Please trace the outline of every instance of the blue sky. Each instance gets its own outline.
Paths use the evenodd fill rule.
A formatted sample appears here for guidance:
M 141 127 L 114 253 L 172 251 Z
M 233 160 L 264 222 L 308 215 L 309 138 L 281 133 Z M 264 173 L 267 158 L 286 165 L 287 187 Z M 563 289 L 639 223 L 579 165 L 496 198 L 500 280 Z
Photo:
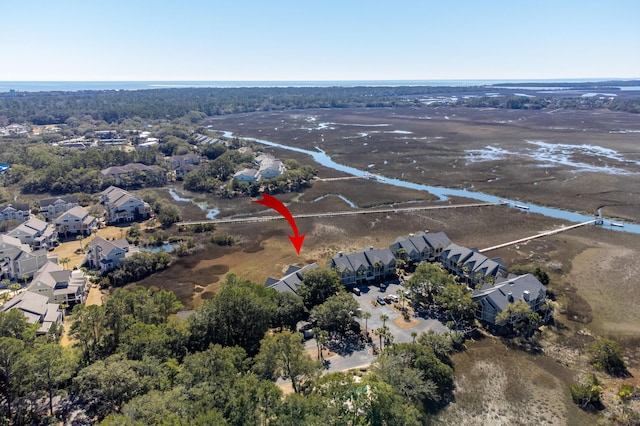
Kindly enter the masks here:
M 0 6 L 2 21 L 0 28 L 0 81 L 207 80 L 257 81 L 276 80 L 362 80 L 640 78 L 640 0 L 504 0 L 383 1 L 373 0 L 262 0 L 258 1 L 174 0 L 153 1 L 143 0 L 28 0 L 3 2 Z

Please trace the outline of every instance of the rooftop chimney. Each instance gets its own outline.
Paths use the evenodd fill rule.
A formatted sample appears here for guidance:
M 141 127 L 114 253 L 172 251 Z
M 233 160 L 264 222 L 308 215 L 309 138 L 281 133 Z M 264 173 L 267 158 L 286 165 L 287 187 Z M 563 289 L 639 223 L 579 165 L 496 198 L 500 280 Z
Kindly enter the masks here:
M 528 302 L 530 299 L 530 292 L 529 290 L 525 290 L 523 293 L 524 300 Z
M 514 299 L 511 291 L 509 291 L 507 295 L 508 297 L 509 302 L 512 302 Z
M 342 257 L 343 256 L 343 252 L 341 251 L 338 252 L 338 257 Z

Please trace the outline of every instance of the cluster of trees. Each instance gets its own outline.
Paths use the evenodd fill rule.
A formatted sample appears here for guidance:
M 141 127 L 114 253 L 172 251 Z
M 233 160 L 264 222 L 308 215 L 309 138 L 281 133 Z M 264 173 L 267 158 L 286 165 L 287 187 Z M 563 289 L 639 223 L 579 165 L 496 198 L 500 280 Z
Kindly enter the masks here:
M 198 88 L 166 89 L 131 91 L 98 91 L 19 93 L 0 93 L 0 116 L 11 122 L 29 122 L 35 124 L 60 124 L 77 117 L 81 117 L 113 123 L 121 122 L 136 117 L 147 120 L 184 118 L 185 122 L 195 123 L 207 116 L 258 111 L 312 108 L 384 107 L 412 103 L 411 99 L 420 97 L 458 94 L 463 90 L 466 95 L 475 95 L 479 98 L 484 96 L 487 90 L 486 86 L 470 87 L 401 86 L 395 87 L 361 87 L 350 87 Z M 512 107 L 544 105 L 546 98 L 568 98 L 560 91 L 557 95 L 538 96 L 515 101 Z M 618 108 L 625 108 L 628 103 L 612 101 L 612 105 Z M 583 86 L 584 90 L 594 86 L 601 91 L 604 87 L 595 85 Z M 634 82 L 616 82 L 616 87 Z M 496 98 L 484 98 L 488 102 Z M 633 102 L 636 109 L 639 103 Z M 605 86 L 608 91 L 615 90 Z
M 258 196 L 261 190 L 270 194 L 299 191 L 310 186 L 312 180 L 318 173 L 317 169 L 310 166 L 301 166 L 296 160 L 286 160 L 286 171 L 279 176 L 271 179 L 263 179 L 258 182 L 251 183 L 239 181 L 232 178 L 235 172 L 246 167 L 255 167 L 253 163 L 254 155 L 250 153 L 242 154 L 235 150 L 227 150 L 221 153 L 219 149 L 214 159 L 209 162 L 203 167 L 187 174 L 184 179 L 184 187 L 190 191 L 211 193 L 221 197 L 230 197 L 236 194 L 242 194 L 252 196 Z
M 124 165 L 128 163 L 139 162 L 149 165 L 157 164 L 156 154 L 145 151 L 136 151 L 126 152 L 114 149 L 105 149 L 73 150 L 41 144 L 10 143 L 6 142 L 2 154 L 2 162 L 11 164 L 11 168 L 1 177 L 3 186 L 19 185 L 23 193 L 30 194 L 37 194 L 50 193 L 56 195 L 72 193 L 96 193 L 113 184 L 113 180 L 109 177 L 102 175 L 99 170 L 112 166 Z M 145 176 L 141 175 L 138 180 L 131 183 L 132 188 L 146 182 Z
M 341 298 L 351 297 L 335 285 L 335 274 L 322 270 L 314 272 L 303 286 L 308 287 L 305 299 L 292 293 L 281 293 L 229 275 L 219 292 L 185 321 L 173 316 L 182 306 L 171 292 L 150 290 L 139 286 L 132 290 L 116 289 L 104 305 L 76 305 L 70 318 L 73 347 L 62 347 L 58 342 L 60 331 L 53 331 L 47 336 L 36 337 L 36 326 L 29 325 L 20 311 L 0 312 L 0 417 L 9 424 L 44 424 L 56 418 L 83 424 L 96 417 L 105 425 L 197 424 L 238 425 L 273 424 L 314 424 L 321 421 L 336 424 L 420 425 L 427 410 L 449 399 L 453 381 L 447 345 L 433 336 L 421 336 L 418 342 L 389 348 L 370 373 L 357 382 L 352 376 L 338 373 L 319 376 L 323 366 L 307 353 L 295 325 L 306 313 L 305 302 L 313 310 Z M 274 383 L 278 377 L 288 377 L 295 393 L 285 396 Z M 317 323 L 339 333 L 341 328 L 325 319 Z M 66 395 L 56 404 L 54 396 Z
M 171 261 L 171 255 L 163 251 L 157 252 L 140 251 L 129 257 L 125 258 L 119 266 L 102 277 L 102 287 L 119 286 L 123 286 L 129 283 L 141 280 L 151 275 L 156 272 L 166 269 L 169 265 Z
M 417 267 L 411 278 L 406 282 L 405 286 L 411 293 L 411 300 L 415 309 L 425 308 L 439 310 L 451 328 L 464 329 L 473 321 L 477 304 L 472 300 L 472 293 L 466 285 L 462 285 L 438 263 L 421 262 Z
M 148 120 L 172 119 L 185 117 L 193 123 L 205 116 L 259 111 L 312 108 L 387 107 L 402 103 L 407 96 L 437 95 L 459 89 L 448 87 L 408 86 L 404 87 L 302 87 L 246 88 L 195 88 L 124 91 L 45 92 L 33 93 L 0 93 L 0 116 L 6 117 L 9 122 L 29 122 L 35 124 L 57 124 L 64 123 L 71 118 L 87 116 L 94 120 L 102 120 L 109 123 L 116 123 L 136 117 Z M 469 90 L 483 93 L 482 87 Z

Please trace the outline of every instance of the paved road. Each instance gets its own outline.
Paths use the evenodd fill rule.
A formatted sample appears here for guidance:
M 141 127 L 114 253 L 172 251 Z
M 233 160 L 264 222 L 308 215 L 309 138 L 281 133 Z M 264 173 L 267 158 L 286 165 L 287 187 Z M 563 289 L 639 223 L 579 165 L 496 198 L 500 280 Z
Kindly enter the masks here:
M 398 289 L 405 289 L 398 284 L 392 282 L 383 293 L 379 291 L 379 287 L 373 286 L 361 286 L 361 296 L 353 295 L 360 305 L 360 309 L 371 313 L 371 317 L 365 322 L 369 331 L 382 327 L 383 322 L 380 318 L 381 314 L 387 315 L 386 325 L 394 336 L 394 342 L 404 343 L 413 341 L 411 334 L 414 330 L 418 335 L 429 330 L 434 330 L 438 332 L 448 332 L 447 327 L 435 319 L 412 318 L 418 322 L 410 328 L 401 328 L 395 325 L 392 320 L 402 316 L 388 305 L 373 306 L 372 302 L 380 295 L 395 294 Z M 328 367 L 323 373 L 335 372 L 368 367 L 376 358 L 370 345 L 344 356 L 336 354 L 328 359 Z M 314 339 L 310 339 L 306 344 L 307 349 L 314 349 L 316 344 Z M 373 345 L 378 347 L 379 343 L 378 337 L 372 333 Z M 360 324 L 365 327 L 364 319 L 359 319 Z

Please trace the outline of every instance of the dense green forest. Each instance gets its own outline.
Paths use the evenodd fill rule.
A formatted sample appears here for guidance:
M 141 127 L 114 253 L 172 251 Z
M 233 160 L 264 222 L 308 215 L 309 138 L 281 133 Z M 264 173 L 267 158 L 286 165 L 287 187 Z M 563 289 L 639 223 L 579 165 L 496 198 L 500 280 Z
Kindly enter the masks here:
M 309 316 L 318 323 L 318 345 L 357 343 L 362 337 L 353 314 L 355 300 L 340 287 L 338 276 L 332 271 L 322 270 L 305 277 L 302 297 L 284 293 L 229 275 L 218 293 L 186 319 L 174 316 L 181 306 L 172 292 L 139 287 L 132 290 L 116 289 L 104 306 L 76 306 L 70 319 L 73 345 L 65 348 L 59 344 L 61 329 L 54 329 L 46 336 L 36 337 L 35 330 L 18 311 L 0 312 L 0 423 L 5 424 L 51 424 L 54 418 L 75 424 L 134 425 L 307 425 L 330 424 L 367 425 L 421 425 L 428 415 L 450 401 L 453 389 L 453 370 L 449 355 L 460 348 L 456 335 L 423 334 L 412 343 L 388 345 L 366 375 L 336 373 L 321 375 L 323 363 L 305 351 L 301 334 L 295 332 L 296 322 Z M 292 392 L 284 392 L 278 384 L 289 382 Z
M 475 106 L 474 97 L 484 97 L 487 91 L 495 90 L 491 86 L 463 87 L 406 86 L 390 87 L 361 87 L 293 87 L 271 88 L 201 88 L 157 89 L 125 91 L 36 92 L 0 93 L 0 123 L 60 124 L 74 117 L 88 116 L 95 120 L 103 120 L 108 123 L 116 123 L 136 117 L 147 120 L 170 119 L 189 117 L 195 122 L 205 116 L 257 111 L 314 108 L 387 107 L 398 105 L 418 104 L 421 97 L 443 97 L 464 94 L 458 102 L 462 105 Z M 610 99 L 603 103 L 597 103 L 593 100 L 578 97 L 572 98 L 559 92 L 554 95 L 537 94 L 535 103 L 569 107 L 577 103 L 584 107 L 585 103 L 590 103 L 592 107 L 607 108 L 639 113 L 640 99 Z M 519 96 L 507 94 L 495 102 L 498 108 L 518 108 L 522 105 L 508 101 Z M 609 85 L 596 85 L 596 89 L 615 90 Z M 586 89 L 593 86 L 583 85 L 579 87 Z

